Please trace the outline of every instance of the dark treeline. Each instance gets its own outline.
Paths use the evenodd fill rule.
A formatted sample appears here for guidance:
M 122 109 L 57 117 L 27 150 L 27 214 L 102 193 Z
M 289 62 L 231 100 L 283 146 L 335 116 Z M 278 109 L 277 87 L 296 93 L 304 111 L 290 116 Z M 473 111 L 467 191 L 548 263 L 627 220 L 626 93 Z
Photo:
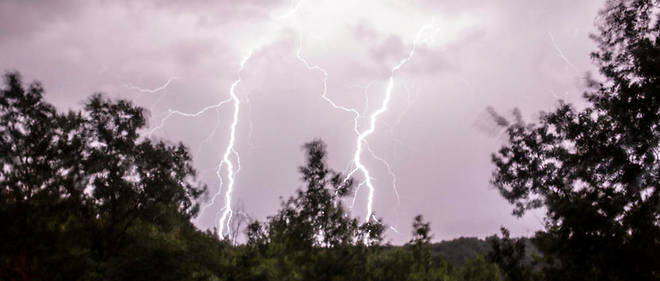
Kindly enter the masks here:
M 495 168 L 491 182 L 514 207 L 513 214 L 520 216 L 530 209 L 545 209 L 545 229 L 530 238 L 512 238 L 504 227 L 500 236 L 485 239 L 465 238 L 433 244 L 430 225 L 420 216 L 414 217 L 411 241 L 398 247 L 384 242 L 385 223 L 375 219 L 363 224 L 349 214 L 341 200 L 354 189 L 354 183 L 325 165 L 326 147 L 318 139 L 302 146 L 307 160 L 299 169 L 304 186 L 283 202 L 279 210 L 264 221 L 251 221 L 244 229 L 246 243 L 235 244 L 229 238 L 219 239 L 213 231 L 200 231 L 190 221 L 199 211 L 198 201 L 207 188 L 196 179 L 187 147 L 139 136 L 147 122 L 144 109 L 123 100 L 113 101 L 96 94 L 90 97 L 81 111 L 59 112 L 43 99 L 44 90 L 38 82 L 24 86 L 18 73 L 8 73 L 0 93 L 0 271 L 0 280 L 498 280 L 660 280 L 660 114 L 658 74 L 660 70 L 660 6 L 656 0 L 609 0 L 597 20 L 598 34 L 593 36 L 599 47 L 592 55 L 604 80 L 589 79 L 585 106 L 579 108 L 563 103 L 531 124 L 517 114 L 512 122 L 492 112 L 498 124 L 505 127 L 509 141 L 492 156 Z

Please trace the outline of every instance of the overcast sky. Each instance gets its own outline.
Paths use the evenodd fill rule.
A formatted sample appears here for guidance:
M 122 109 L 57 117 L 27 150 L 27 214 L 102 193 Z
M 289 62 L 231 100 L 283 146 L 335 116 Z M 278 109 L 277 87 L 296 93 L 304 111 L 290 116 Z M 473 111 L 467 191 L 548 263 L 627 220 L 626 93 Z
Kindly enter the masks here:
M 342 106 L 353 108 L 367 116 L 379 108 L 392 67 L 407 56 L 421 26 L 433 24 L 418 43 L 414 57 L 395 74 L 389 109 L 378 117 L 375 132 L 366 139 L 376 155 L 389 163 L 395 175 L 398 200 L 386 165 L 365 151 L 363 159 L 375 182 L 374 213 L 400 232 L 389 231 L 388 239 L 398 244 L 408 239 L 413 216 L 423 214 L 430 222 L 436 240 L 465 236 L 488 236 L 505 226 L 515 235 L 530 235 L 541 227 L 542 211 L 519 219 L 511 216 L 511 207 L 488 182 L 493 168 L 489 158 L 505 141 L 492 126 L 485 110 L 488 105 L 503 113 L 518 106 L 530 121 L 540 110 L 553 108 L 559 98 L 578 103 L 584 89 L 583 76 L 594 69 L 588 56 L 595 46 L 587 36 L 594 31 L 593 22 L 604 1 L 586 0 L 506 0 L 436 1 L 427 0 L 353 1 L 286 0 L 210 1 L 88 1 L 64 0 L 34 1 L 6 0 L 0 1 L 0 71 L 19 70 L 27 81 L 40 80 L 46 89 L 46 99 L 62 109 L 79 108 L 83 100 L 92 93 L 102 92 L 113 98 L 128 98 L 150 110 L 150 129 L 157 127 L 170 109 L 192 113 L 228 98 L 230 85 L 238 78 L 241 59 L 251 52 L 235 91 L 241 102 L 235 149 L 240 155 L 240 171 L 236 179 L 233 205 L 261 220 L 278 209 L 281 197 L 288 197 L 301 185 L 297 168 L 304 161 L 300 145 L 319 137 L 328 144 L 330 166 L 339 171 L 349 171 L 356 143 L 352 114 L 332 107 L 322 96 L 324 76 L 320 69 L 309 69 L 300 58 L 327 71 L 327 97 Z M 192 119 L 172 115 L 151 137 L 186 143 L 195 155 L 195 163 L 212 194 L 219 189 L 215 169 L 228 142 L 233 107 L 228 104 Z M 214 227 L 221 202 L 205 210 L 194 222 L 201 228 Z M 367 194 L 364 188 L 357 193 L 353 215 L 361 217 L 365 215 Z M 358 130 L 368 129 L 368 119 L 360 119 Z

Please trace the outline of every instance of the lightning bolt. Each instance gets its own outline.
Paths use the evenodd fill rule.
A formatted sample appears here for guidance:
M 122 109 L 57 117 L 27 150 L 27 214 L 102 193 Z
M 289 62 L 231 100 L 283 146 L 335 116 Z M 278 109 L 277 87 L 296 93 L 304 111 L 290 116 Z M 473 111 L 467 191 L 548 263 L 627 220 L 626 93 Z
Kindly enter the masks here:
M 231 221 L 232 214 L 231 203 L 231 196 L 234 188 L 235 180 L 235 176 L 240 169 L 240 158 L 238 153 L 234 150 L 234 146 L 236 137 L 236 129 L 239 120 L 240 104 L 240 100 L 236 94 L 235 89 L 241 81 L 241 74 L 247 62 L 252 56 L 251 50 L 242 60 L 240 66 L 238 79 L 232 83 L 230 90 L 230 97 L 233 103 L 234 107 L 233 117 L 231 125 L 229 141 L 224 153 L 223 158 L 218 167 L 219 170 L 223 165 L 226 166 L 227 176 L 228 182 L 225 194 L 225 206 L 221 217 L 219 221 L 219 230 L 218 234 L 222 237 L 225 225 L 227 226 L 227 235 L 231 235 L 231 230 L 229 226 Z M 235 166 L 230 157 L 233 153 L 235 155 L 237 162 L 237 167 L 235 170 Z M 218 194 L 221 190 L 221 185 L 218 190 Z
M 366 185 L 369 190 L 369 196 L 365 221 L 369 221 L 372 216 L 374 189 L 373 181 L 367 168 L 361 161 L 363 148 L 366 146 L 372 157 L 383 163 L 392 179 L 392 185 L 399 205 L 400 201 L 398 190 L 396 186 L 396 177 L 390 164 L 383 158 L 376 155 L 367 142 L 367 137 L 375 132 L 375 127 L 378 117 L 388 110 L 388 105 L 390 101 L 394 83 L 394 74 L 409 61 L 413 56 L 415 52 L 417 44 L 423 34 L 432 25 L 424 25 L 418 32 L 417 36 L 413 42 L 413 46 L 407 57 L 400 61 L 396 66 L 391 69 L 391 73 L 385 95 L 380 107 L 369 116 L 370 124 L 368 129 L 361 132 L 359 129 L 359 120 L 363 117 L 358 110 L 338 104 L 328 96 L 328 72 L 320 66 L 309 63 L 302 55 L 303 47 L 303 35 L 300 31 L 300 42 L 299 47 L 296 52 L 296 58 L 310 71 L 316 71 L 323 74 L 321 98 L 329 104 L 335 109 L 344 111 L 352 114 L 354 123 L 353 129 L 357 137 L 356 149 L 352 161 L 355 168 L 347 174 L 346 181 L 359 170 L 362 174 L 364 179 L 356 188 L 355 195 L 359 191 L 362 186 Z M 291 10 L 280 17 L 282 19 L 292 16 L 298 11 L 304 0 L 300 0 Z M 368 90 L 372 83 L 371 83 L 364 89 L 365 99 L 365 108 L 362 110 L 366 112 L 368 106 Z M 353 197 L 351 208 L 355 203 L 355 196 Z
M 286 13 L 282 15 L 278 18 L 283 19 L 284 19 L 289 17 L 295 14 L 299 9 L 305 0 L 299 0 L 294 7 Z
M 353 129 L 357 136 L 356 147 L 352 162 L 354 169 L 350 171 L 344 181 L 346 181 L 357 172 L 360 171 L 364 179 L 356 188 L 355 195 L 359 191 L 362 186 L 366 185 L 369 191 L 365 221 L 367 222 L 371 219 L 373 212 L 373 199 L 375 190 L 372 178 L 368 169 L 362 162 L 362 156 L 365 146 L 374 158 L 382 162 L 386 167 L 392 179 L 393 188 L 398 202 L 400 202 L 398 191 L 396 187 L 396 177 L 391 166 L 385 159 L 378 157 L 368 145 L 367 138 L 375 132 L 376 128 L 376 123 L 380 115 L 387 111 L 391 98 L 394 85 L 394 76 L 401 68 L 411 60 L 415 53 L 418 43 L 426 31 L 434 25 L 429 24 L 424 26 L 419 30 L 407 57 L 403 59 L 391 69 L 385 94 L 380 107 L 369 116 L 369 128 L 363 131 L 359 131 L 359 121 L 362 116 L 356 109 L 340 105 L 327 96 L 328 92 L 328 72 L 320 66 L 311 64 L 302 56 L 303 42 L 302 33 L 300 36 L 300 44 L 295 56 L 308 70 L 320 72 L 323 76 L 321 98 L 331 105 L 333 108 L 347 112 L 352 113 L 354 117 L 354 124 Z M 292 11 L 288 16 L 293 15 L 303 1 L 300 1 Z M 367 93 L 369 86 L 365 90 L 365 99 L 368 99 Z M 355 203 L 355 196 L 351 205 L 353 207 Z
M 138 93 L 133 96 L 134 100 L 139 98 L 144 95 L 152 95 L 164 90 L 168 88 L 171 83 L 176 80 L 181 78 L 175 76 L 167 79 L 167 81 L 162 85 L 156 88 L 150 89 L 141 87 L 127 83 L 123 83 L 123 86 Z M 165 95 L 159 95 L 158 99 L 150 106 L 152 108 L 161 102 Z
M 302 30 L 300 37 L 300 44 L 295 54 L 296 58 L 310 71 L 320 72 L 323 76 L 321 98 L 335 109 L 350 113 L 353 117 L 353 130 L 356 136 L 355 149 L 352 159 L 351 170 L 347 175 L 346 180 L 358 172 L 362 175 L 362 180 L 354 194 L 364 185 L 368 188 L 367 212 L 364 221 L 369 222 L 372 218 L 377 220 L 373 214 L 373 205 L 375 189 L 374 182 L 369 170 L 362 161 L 364 150 L 370 153 L 371 157 L 383 163 L 392 178 L 392 185 L 398 202 L 400 201 L 398 191 L 396 187 L 396 178 L 391 165 L 383 158 L 378 156 L 371 148 L 367 140 L 376 130 L 376 126 L 381 115 L 388 111 L 390 102 L 392 98 L 396 73 L 414 57 L 417 46 L 425 32 L 433 25 L 425 25 L 418 31 L 408 55 L 391 68 L 385 91 L 379 107 L 366 117 L 368 100 L 362 114 L 356 109 L 338 104 L 328 96 L 328 72 L 320 66 L 309 63 L 303 56 L 303 41 Z M 236 132 L 239 122 L 241 102 L 235 90 L 242 81 L 241 75 L 247 62 L 253 57 L 251 51 L 241 60 L 238 72 L 238 77 L 231 85 L 229 91 L 229 97 L 215 104 L 207 106 L 193 113 L 188 113 L 172 109 L 168 109 L 157 125 L 147 132 L 149 137 L 156 131 L 162 129 L 167 121 L 173 117 L 197 118 L 212 110 L 219 111 L 225 104 L 232 104 L 233 108 L 232 120 L 230 125 L 229 138 L 221 159 L 215 170 L 216 175 L 219 181 L 217 192 L 213 195 L 210 203 L 204 207 L 202 211 L 216 203 L 217 198 L 224 194 L 224 206 L 215 216 L 221 215 L 218 221 L 218 234 L 221 239 L 226 235 L 231 235 L 231 222 L 234 211 L 231 207 L 232 197 L 236 182 L 236 177 L 240 170 L 240 154 L 235 150 Z M 154 89 L 144 89 L 133 86 L 128 87 L 143 94 L 152 94 L 164 90 L 175 78 L 171 78 L 163 85 Z M 286 18 L 292 16 L 297 13 L 305 0 L 301 0 L 288 12 L 279 18 Z M 368 120 L 368 127 L 364 130 L 360 130 L 359 122 L 363 118 Z M 218 124 L 202 143 L 207 143 L 215 133 Z M 367 92 L 370 85 L 365 88 L 365 99 L 369 99 Z M 353 206 L 356 201 L 353 197 Z
M 387 169 L 388 173 L 390 176 L 392 180 L 392 184 L 391 184 L 397 200 L 397 206 L 400 205 L 400 199 L 397 186 L 396 179 L 396 175 L 388 161 L 387 161 L 383 158 L 377 155 L 372 149 L 369 143 L 365 141 L 365 145 L 371 156 L 375 159 L 381 162 Z
M 353 114 L 356 120 L 360 117 L 360 113 L 355 109 L 339 105 L 327 96 L 328 90 L 327 82 L 328 80 L 328 72 L 320 66 L 316 65 L 312 65 L 302 56 L 303 44 L 302 36 L 301 35 L 300 43 L 299 47 L 296 53 L 296 58 L 304 64 L 307 69 L 311 71 L 314 70 L 319 72 L 323 74 L 323 78 L 322 82 L 323 86 L 321 98 L 330 104 L 333 108 L 344 111 L 349 112 Z M 357 132 L 357 126 L 356 129 Z
M 187 113 L 172 109 L 168 109 L 165 117 L 161 118 L 159 124 L 147 132 L 147 136 L 150 137 L 155 131 L 160 130 L 164 127 L 166 121 L 170 119 L 171 117 L 176 116 L 187 117 L 192 118 L 196 118 L 203 115 L 208 111 L 214 109 L 218 109 L 223 106 L 223 105 L 232 101 L 231 97 L 221 101 L 216 104 L 207 106 L 198 111 L 194 113 Z
M 251 50 L 242 60 L 240 66 L 238 79 L 231 85 L 230 92 L 230 98 L 234 105 L 234 112 L 231 125 L 229 142 L 225 150 L 223 158 L 218 167 L 219 171 L 223 165 L 226 166 L 228 182 L 225 194 L 225 206 L 223 209 L 222 215 L 219 221 L 219 230 L 218 234 L 221 239 L 226 225 L 227 228 L 227 235 L 231 235 L 231 230 L 230 225 L 233 212 L 231 208 L 231 197 L 234 187 L 236 175 L 240 169 L 240 159 L 239 155 L 234 149 L 235 138 L 240 108 L 240 100 L 237 96 L 235 90 L 236 86 L 242 81 L 240 75 L 247 62 L 252 56 Z M 280 17 L 282 19 L 286 18 L 293 15 L 298 11 L 304 0 L 300 0 L 290 11 Z M 322 71 L 325 77 L 324 82 L 324 93 L 327 92 L 327 72 L 319 67 L 318 69 Z M 235 154 L 237 167 L 236 170 L 230 156 Z M 222 181 L 220 177 L 220 187 L 216 196 L 220 192 L 222 185 Z M 300 58 L 301 47 L 296 55 Z M 310 68 L 309 64 L 305 64 Z
M 129 84 L 125 84 L 124 86 L 130 89 L 138 92 L 141 94 L 154 94 L 163 90 L 167 88 L 174 80 L 179 79 L 178 77 L 170 77 L 164 84 L 156 88 L 152 89 L 148 89 Z
M 424 26 L 419 30 L 407 57 L 399 61 L 400 62 L 391 69 L 386 89 L 380 107 L 369 116 L 369 127 L 365 130 L 358 133 L 355 152 L 353 158 L 354 169 L 348 173 L 348 178 L 358 171 L 360 171 L 364 179 L 364 184 L 368 189 L 367 212 L 365 216 L 366 223 L 371 219 L 373 212 L 373 201 L 375 190 L 373 180 L 367 167 L 362 162 L 362 156 L 365 146 L 368 148 L 367 138 L 375 132 L 376 128 L 376 124 L 380 115 L 384 113 L 388 110 L 394 86 L 394 78 L 396 73 L 406 64 L 412 59 L 415 53 L 418 43 L 426 31 L 434 25 L 429 24 Z M 388 170 L 392 173 L 391 166 L 387 163 Z M 386 162 L 381 157 L 375 157 Z M 357 122 L 354 127 L 357 131 Z M 397 196 L 398 199 L 398 191 Z
M 212 197 L 210 204 L 206 205 L 201 211 L 203 211 L 210 206 L 214 205 L 217 198 L 221 195 L 224 183 L 222 172 L 224 167 L 226 172 L 227 186 L 224 195 L 224 201 L 225 205 L 222 210 L 222 214 L 218 224 L 219 230 L 218 235 L 222 238 L 225 233 L 225 226 L 227 226 L 227 235 L 231 235 L 229 226 L 233 212 L 231 208 L 231 198 L 234 188 L 236 180 L 236 176 L 240 169 L 240 157 L 234 148 L 236 140 L 236 131 L 239 121 L 240 106 L 241 102 L 236 92 L 236 88 L 242 80 L 241 74 L 247 62 L 252 56 L 252 52 L 249 52 L 241 61 L 238 73 L 238 79 L 231 84 L 229 97 L 215 104 L 207 106 L 194 113 L 188 113 L 172 109 L 168 109 L 167 114 L 160 120 L 159 124 L 147 132 L 147 136 L 151 136 L 154 132 L 163 128 L 167 120 L 175 116 L 191 118 L 197 118 L 211 110 L 219 110 L 224 104 L 233 103 L 233 112 L 228 144 L 225 148 L 222 159 L 216 169 L 216 175 L 219 180 L 219 186 L 217 191 Z M 207 137 L 204 142 L 208 141 L 215 133 L 217 126 Z M 236 162 L 232 161 L 232 155 L 236 160 Z
M 238 125 L 241 102 L 236 93 L 236 88 L 241 82 L 241 74 L 246 64 L 252 56 L 251 50 L 241 61 L 238 73 L 238 79 L 231 84 L 230 91 L 230 97 L 221 101 L 216 104 L 207 106 L 196 112 L 192 113 L 187 113 L 172 109 L 168 109 L 167 113 L 160 120 L 159 124 L 147 132 L 147 136 L 151 136 L 154 132 L 163 128 L 167 120 L 175 116 L 194 118 L 198 117 L 213 109 L 217 110 L 224 105 L 229 103 L 233 103 L 233 114 L 231 123 L 228 143 L 224 150 L 222 158 L 216 169 L 216 175 L 219 181 L 217 192 L 213 195 L 209 204 L 203 207 L 201 211 L 203 212 L 209 207 L 215 205 L 216 199 L 221 195 L 224 184 L 222 171 L 225 167 L 227 183 L 226 189 L 224 193 L 224 206 L 221 210 L 221 216 L 218 222 L 218 235 L 221 240 L 226 235 L 231 235 L 231 220 L 234 212 L 231 207 L 231 200 L 236 180 L 236 176 L 240 170 L 240 156 L 234 148 L 236 140 L 236 129 Z M 175 79 L 170 78 L 162 87 L 154 89 L 143 89 L 138 87 L 130 86 L 128 87 L 142 93 L 155 93 L 164 89 Z M 301 0 L 289 11 L 279 18 L 283 19 L 295 14 L 305 0 Z M 214 136 L 218 126 L 216 122 L 216 126 L 202 142 L 200 147 Z M 327 72 L 323 71 L 327 79 Z M 250 121 L 250 130 L 252 130 L 252 126 Z M 232 162 L 233 157 L 237 162 Z
M 551 40 L 553 47 L 557 52 L 560 58 L 569 66 L 575 71 L 578 72 L 578 70 L 576 66 L 566 57 L 561 49 L 556 42 L 551 32 L 548 32 L 548 34 Z

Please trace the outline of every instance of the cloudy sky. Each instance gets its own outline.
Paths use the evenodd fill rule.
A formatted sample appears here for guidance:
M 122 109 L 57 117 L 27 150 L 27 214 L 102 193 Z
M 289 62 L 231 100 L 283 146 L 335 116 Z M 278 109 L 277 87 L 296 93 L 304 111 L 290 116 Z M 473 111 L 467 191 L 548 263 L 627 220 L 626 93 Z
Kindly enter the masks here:
M 501 225 L 507 227 L 516 235 L 530 235 L 541 227 L 542 211 L 518 219 L 511 215 L 511 207 L 488 182 L 493 170 L 489 155 L 504 143 L 501 135 L 494 129 L 485 109 L 490 106 L 503 113 L 517 107 L 531 120 L 541 110 L 551 108 L 559 98 L 579 104 L 585 72 L 593 70 L 588 54 L 595 46 L 587 36 L 594 31 L 593 22 L 604 1 L 586 0 L 519 0 L 457 1 L 405 0 L 353 1 L 335 0 L 159 1 L 5 0 L 0 2 L 0 71 L 19 70 L 26 80 L 40 80 L 47 90 L 46 99 L 62 109 L 77 109 L 91 93 L 102 92 L 113 98 L 128 98 L 149 110 L 151 136 L 185 144 L 191 148 L 201 179 L 209 185 L 211 196 L 219 189 L 215 171 L 228 143 L 234 109 L 230 102 L 191 118 L 167 113 L 173 110 L 190 114 L 230 98 L 230 84 L 242 78 L 235 91 L 240 103 L 234 150 L 240 155 L 240 170 L 236 178 L 233 206 L 261 220 L 279 208 L 280 197 L 289 197 L 301 184 L 296 168 L 303 163 L 302 144 L 319 137 L 328 144 L 330 166 L 339 171 L 350 171 L 357 141 L 353 113 L 334 108 L 322 95 L 327 80 L 327 98 L 337 105 L 359 111 L 358 132 L 369 129 L 369 116 L 378 110 L 385 96 L 392 68 L 407 57 L 417 37 L 416 52 L 395 74 L 388 109 L 378 116 L 374 132 L 366 138 L 374 155 L 365 150 L 361 160 L 372 176 L 374 189 L 373 212 L 400 232 L 390 231 L 387 238 L 396 243 L 408 240 L 412 218 L 421 213 L 431 222 L 436 240 L 465 236 L 486 236 L 496 233 Z M 220 200 L 194 220 L 201 229 L 215 226 L 222 204 Z M 361 188 L 356 194 L 353 215 L 363 218 L 367 205 L 367 188 Z M 251 53 L 240 74 L 241 61 Z M 364 179 L 360 173 L 355 173 L 358 183 Z M 419 29 L 429 26 L 418 38 Z

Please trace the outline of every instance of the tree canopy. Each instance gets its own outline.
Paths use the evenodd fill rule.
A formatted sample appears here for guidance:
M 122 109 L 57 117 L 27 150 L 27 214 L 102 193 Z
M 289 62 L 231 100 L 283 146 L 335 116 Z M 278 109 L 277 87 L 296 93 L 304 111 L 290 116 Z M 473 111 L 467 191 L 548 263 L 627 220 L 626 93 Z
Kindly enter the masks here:
M 647 0 L 609 1 L 597 20 L 598 34 L 592 35 L 599 48 L 591 56 L 599 67 L 602 78 L 589 78 L 590 88 L 584 95 L 588 103 L 583 110 L 562 102 L 554 111 L 543 114 L 537 123 L 516 122 L 508 126 L 508 143 L 492 157 L 496 167 L 492 180 L 502 195 L 515 206 L 514 214 L 521 215 L 531 209 L 543 207 L 547 213 L 546 231 L 536 234 L 537 245 L 544 255 L 544 274 L 548 280 L 657 280 L 660 276 L 659 268 L 660 260 L 660 195 L 658 189 L 660 174 L 660 85 L 658 81 L 660 70 L 660 18 L 657 1 Z
M 117 278 L 148 270 L 151 276 L 159 276 L 163 279 L 177 279 L 199 269 L 175 267 L 177 260 L 198 245 L 188 245 L 190 237 L 202 236 L 189 221 L 198 211 L 197 199 L 205 190 L 205 186 L 195 181 L 195 174 L 188 151 L 182 144 L 172 145 L 139 137 L 139 129 L 145 125 L 144 110 L 125 101 L 114 102 L 97 95 L 90 96 L 82 111 L 61 113 L 43 99 L 43 89 L 38 82 L 24 88 L 17 72 L 5 75 L 5 86 L 0 92 L 0 227 L 0 254 L 0 278 L 4 280 L 41 280 Z M 158 263 L 147 262 L 157 256 Z M 132 280 L 141 278 L 133 274 Z

